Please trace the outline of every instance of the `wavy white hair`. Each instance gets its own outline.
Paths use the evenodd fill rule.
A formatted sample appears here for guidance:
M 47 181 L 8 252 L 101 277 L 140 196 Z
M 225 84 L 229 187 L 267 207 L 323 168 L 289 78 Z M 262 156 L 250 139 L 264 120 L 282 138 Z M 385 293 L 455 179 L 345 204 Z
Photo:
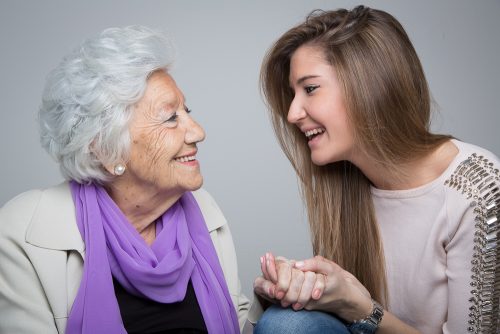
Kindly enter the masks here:
M 128 161 L 130 146 L 130 138 L 128 127 L 133 105 L 144 95 L 148 76 L 158 70 L 167 70 L 173 58 L 174 50 L 171 42 L 161 33 L 142 26 L 131 26 L 122 28 L 112 28 L 104 30 L 98 37 L 84 41 L 82 45 L 64 58 L 61 63 L 48 75 L 39 112 L 39 122 L 41 143 L 44 148 L 59 164 L 63 177 L 82 183 L 96 182 L 101 183 L 109 182 L 113 177 L 102 166 L 111 166 Z

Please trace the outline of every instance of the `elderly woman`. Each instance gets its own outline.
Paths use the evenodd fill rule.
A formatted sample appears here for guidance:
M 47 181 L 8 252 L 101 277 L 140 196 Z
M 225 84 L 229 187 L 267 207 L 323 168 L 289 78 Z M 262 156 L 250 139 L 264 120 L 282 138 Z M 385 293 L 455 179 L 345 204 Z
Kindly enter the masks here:
M 146 28 L 136 26 L 105 30 L 99 37 L 87 41 L 63 60 L 48 78 L 39 115 L 42 146 L 55 158 L 68 181 L 53 188 L 29 191 L 8 202 L 0 211 L 0 333 L 238 333 L 245 320 L 249 302 L 240 292 L 235 253 L 231 235 L 222 212 L 207 192 L 199 189 L 203 181 L 197 159 L 197 143 L 204 139 L 204 131 L 192 118 L 182 93 L 167 70 L 169 63 L 169 43 L 162 35 Z

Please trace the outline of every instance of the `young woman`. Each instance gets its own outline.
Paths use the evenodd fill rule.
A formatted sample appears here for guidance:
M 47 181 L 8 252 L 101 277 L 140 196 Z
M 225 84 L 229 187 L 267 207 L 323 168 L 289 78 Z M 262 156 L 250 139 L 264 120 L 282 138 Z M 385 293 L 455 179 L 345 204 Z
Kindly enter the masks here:
M 299 176 L 303 197 L 307 206 L 315 258 L 298 262 L 275 259 L 270 253 L 261 259 L 263 275 L 255 280 L 255 293 L 281 306 L 269 307 L 256 327 L 256 333 L 274 332 L 403 333 L 498 333 L 499 327 L 498 223 L 500 196 L 500 161 L 496 156 L 482 148 L 459 141 L 448 135 L 433 134 L 429 130 L 431 103 L 429 90 L 420 61 L 404 29 L 396 19 L 386 12 L 359 6 L 352 10 L 314 11 L 304 22 L 285 33 L 272 47 L 263 62 L 261 84 L 280 144 Z

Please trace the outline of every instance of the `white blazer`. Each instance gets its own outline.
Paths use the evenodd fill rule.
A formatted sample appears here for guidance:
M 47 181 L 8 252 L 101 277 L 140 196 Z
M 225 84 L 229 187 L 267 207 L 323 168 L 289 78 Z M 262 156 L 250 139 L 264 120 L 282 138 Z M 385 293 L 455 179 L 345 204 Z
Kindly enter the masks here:
M 0 208 L 0 333 L 12 334 L 53 333 L 64 333 L 68 316 L 79 287 L 83 270 L 85 247 L 76 223 L 75 210 L 68 183 L 65 182 L 57 186 L 43 190 L 32 190 L 19 195 Z M 232 300 L 237 312 L 241 330 L 245 323 L 250 305 L 249 301 L 241 292 L 235 252 L 231 234 L 225 218 L 212 197 L 205 190 L 201 189 L 193 193 L 200 207 L 221 264 Z

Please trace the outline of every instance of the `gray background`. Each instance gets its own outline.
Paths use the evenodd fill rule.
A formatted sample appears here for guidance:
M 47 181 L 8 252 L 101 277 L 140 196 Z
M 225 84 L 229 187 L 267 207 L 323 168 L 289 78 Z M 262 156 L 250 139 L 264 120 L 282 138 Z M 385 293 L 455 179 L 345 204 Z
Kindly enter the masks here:
M 80 1 L 29 1 L 0 0 L 0 91 L 1 97 L 0 126 L 0 206 L 20 192 L 33 188 L 50 186 L 62 180 L 57 166 L 40 147 L 35 119 L 46 75 L 64 55 L 86 38 L 108 27 L 141 24 L 165 30 L 173 37 L 178 53 L 173 76 L 185 94 L 193 115 L 205 128 L 208 137 L 200 146 L 199 158 L 205 179 L 205 186 L 217 200 L 230 223 L 236 245 L 243 289 L 250 295 L 253 279 L 259 272 L 259 256 L 269 250 L 293 258 L 303 258 L 311 255 L 308 231 L 294 173 L 275 140 L 258 88 L 258 74 L 264 52 L 279 35 L 300 21 L 313 9 L 351 8 L 360 3 L 352 1 Z M 499 156 L 500 146 L 496 132 L 500 122 L 500 67 L 498 63 L 500 47 L 500 0 L 387 1 L 365 1 L 366 5 L 389 11 L 401 21 L 409 34 L 422 60 L 438 111 L 433 127 L 436 132 L 450 133 L 461 139 L 488 148 Z

